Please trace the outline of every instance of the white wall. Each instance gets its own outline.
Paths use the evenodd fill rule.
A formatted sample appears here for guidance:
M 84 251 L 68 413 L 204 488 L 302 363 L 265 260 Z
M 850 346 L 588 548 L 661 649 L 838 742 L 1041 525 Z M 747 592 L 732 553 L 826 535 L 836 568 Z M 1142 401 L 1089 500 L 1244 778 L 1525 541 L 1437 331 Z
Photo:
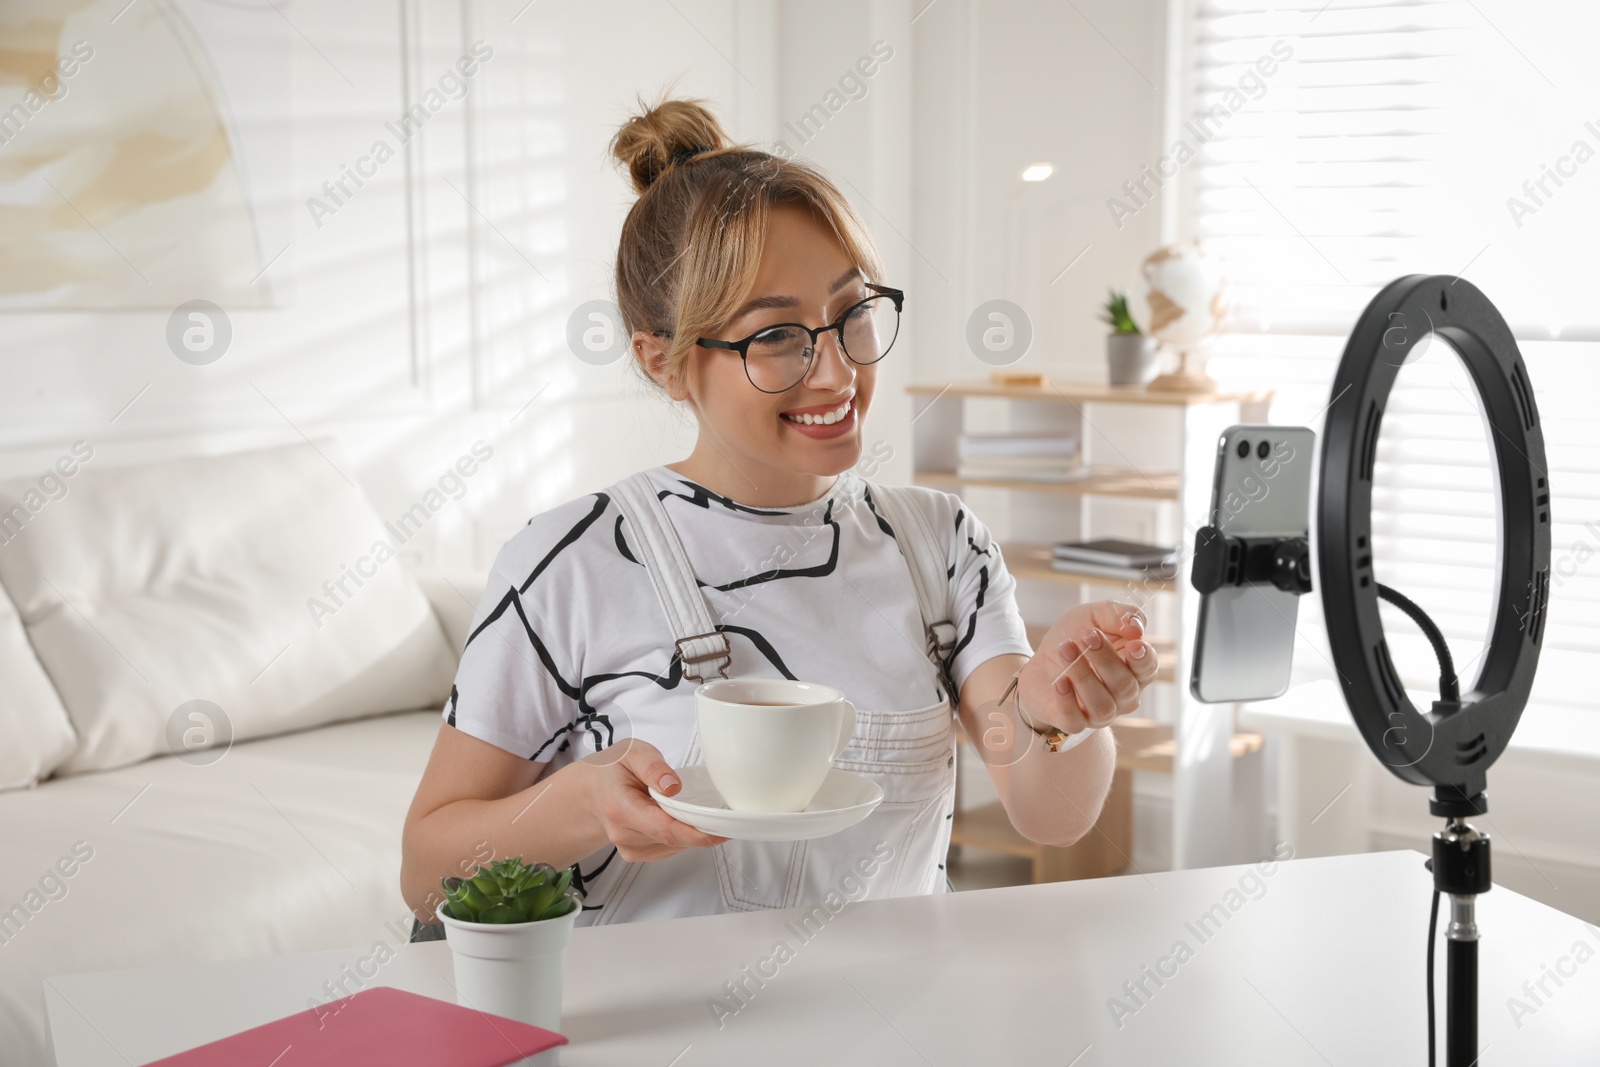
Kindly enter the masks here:
M 127 311 L 9 312 L 0 321 L 0 478 L 38 473 L 82 437 L 103 464 L 331 437 L 339 443 L 344 471 L 386 516 L 405 510 L 479 437 L 494 446 L 494 457 L 403 551 L 415 561 L 483 565 L 527 516 L 650 464 L 680 459 L 693 443 L 693 425 L 651 396 L 622 363 L 594 367 L 573 357 L 566 344 L 566 319 L 585 300 L 610 298 L 617 236 L 634 193 L 606 155 L 605 144 L 633 108 L 636 90 L 651 98 L 674 79 L 679 94 L 705 97 L 737 140 L 769 139 L 781 86 L 776 51 L 777 3 L 679 0 L 672 4 L 593 2 L 580 5 L 348 0 L 336 5 L 295 5 L 292 29 L 268 8 L 262 31 L 289 55 L 288 100 L 260 85 L 230 86 L 230 119 L 257 131 L 284 131 L 292 148 L 291 186 L 259 210 L 287 222 L 284 243 L 260 250 L 262 308 L 227 307 L 233 344 L 217 362 L 198 367 L 175 358 L 164 336 L 172 304 Z M 436 82 L 479 39 L 494 50 L 470 80 L 470 94 L 439 109 L 411 145 L 319 224 L 305 202 L 366 152 L 403 108 L 402 87 L 415 97 Z M 86 17 L 64 35 L 89 39 L 96 51 L 67 99 L 37 116 L 0 153 L 22 153 L 47 142 L 51 122 L 69 123 L 97 106 L 90 79 L 138 69 L 137 7 L 116 21 Z

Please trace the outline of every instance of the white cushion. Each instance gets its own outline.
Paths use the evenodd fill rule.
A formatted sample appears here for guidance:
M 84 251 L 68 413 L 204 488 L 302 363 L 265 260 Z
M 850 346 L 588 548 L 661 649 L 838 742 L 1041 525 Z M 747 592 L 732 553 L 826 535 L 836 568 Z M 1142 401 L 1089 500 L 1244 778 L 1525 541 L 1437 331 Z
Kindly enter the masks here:
M 51 779 L 38 788 L 0 795 L 0 1029 L 0 1062 L 9 1067 L 47 1067 L 52 1064 L 42 984 L 50 975 L 346 948 L 351 973 L 372 973 L 373 947 L 380 942 L 392 953 L 407 941 L 413 920 L 400 892 L 402 824 L 441 723 L 438 709 L 379 717 L 235 745 L 213 766 L 196 766 L 169 756 L 118 770 Z M 307 988 L 303 994 L 321 1004 L 329 998 L 327 989 Z
M 112 768 L 225 737 L 241 740 L 384 712 L 444 704 L 453 675 L 454 658 L 425 596 L 394 551 L 399 540 L 339 470 L 349 470 L 330 441 L 213 457 L 199 457 L 122 467 L 86 465 L 68 483 L 68 494 L 39 508 L 0 553 L 0 574 L 78 735 L 78 746 L 57 773 Z M 0 484 L 0 508 L 23 498 L 32 481 Z
M 55 690 L 36 657 L 17 612 L 5 589 L 0 585 L 0 679 L 5 679 L 0 688 L 0 790 L 26 787 L 50 775 L 72 750 L 76 741 L 69 718 Z
M 489 571 L 466 568 L 427 568 L 417 572 L 416 577 L 440 621 L 453 652 L 458 660 L 470 634 L 477 607 L 487 589 L 489 578 Z

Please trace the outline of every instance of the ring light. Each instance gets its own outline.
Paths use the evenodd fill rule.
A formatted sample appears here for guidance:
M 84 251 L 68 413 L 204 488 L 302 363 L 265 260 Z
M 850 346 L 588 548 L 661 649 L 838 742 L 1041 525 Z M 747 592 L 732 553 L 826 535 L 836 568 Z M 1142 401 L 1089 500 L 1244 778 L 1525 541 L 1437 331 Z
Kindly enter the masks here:
M 1440 894 L 1449 895 L 1447 1024 L 1449 1067 L 1468 1067 L 1477 1061 L 1478 956 L 1475 896 L 1491 888 L 1489 838 L 1465 822 L 1465 817 L 1486 812 L 1486 771 L 1507 746 L 1531 691 L 1548 604 L 1551 538 L 1550 495 L 1544 443 L 1532 387 L 1514 339 L 1503 317 L 1479 289 L 1459 277 L 1415 274 L 1392 281 L 1372 299 L 1356 323 L 1337 369 L 1324 426 L 1316 533 L 1320 588 L 1332 657 L 1346 703 L 1368 747 L 1393 774 L 1410 783 L 1434 786 L 1429 811 L 1448 820 L 1432 839 L 1433 900 L 1427 956 L 1429 1063 L 1434 1063 L 1433 956 Z M 1434 333 L 1452 343 L 1469 373 L 1489 428 L 1498 498 L 1498 576 L 1493 619 L 1478 676 L 1469 691 L 1460 694 L 1445 639 L 1421 609 L 1374 575 L 1371 522 L 1372 476 L 1383 413 L 1400 368 L 1419 353 L 1422 340 Z M 1425 714 L 1407 696 L 1388 650 L 1378 608 L 1380 596 L 1404 610 L 1427 634 L 1440 661 L 1441 696 Z
M 1459 277 L 1415 274 L 1392 281 L 1371 300 L 1352 331 L 1336 373 L 1324 429 L 1318 510 L 1319 580 L 1332 656 L 1348 706 L 1370 750 L 1398 777 L 1413 784 L 1435 785 L 1432 814 L 1458 818 L 1482 812 L 1487 769 L 1506 747 L 1527 700 L 1537 664 L 1548 595 L 1551 541 L 1545 448 L 1535 400 L 1518 348 L 1503 317 L 1479 289 Z M 1428 714 L 1417 709 L 1406 694 L 1389 654 L 1378 609 L 1378 583 L 1372 568 L 1371 511 L 1373 465 L 1383 412 L 1398 373 L 1430 332 L 1449 340 L 1466 366 L 1487 419 L 1494 453 L 1501 529 L 1495 615 L 1476 683 L 1456 701 L 1438 700 Z

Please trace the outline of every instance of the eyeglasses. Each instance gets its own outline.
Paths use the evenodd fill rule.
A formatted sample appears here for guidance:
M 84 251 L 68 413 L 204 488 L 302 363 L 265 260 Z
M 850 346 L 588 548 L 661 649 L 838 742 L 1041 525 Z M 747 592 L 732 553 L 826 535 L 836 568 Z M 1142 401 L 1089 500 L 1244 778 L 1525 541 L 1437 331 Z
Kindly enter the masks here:
M 859 365 L 871 365 L 885 356 L 897 337 L 904 291 L 864 282 L 875 293 L 845 310 L 837 322 L 814 329 L 798 323 L 784 323 L 768 326 L 737 342 L 699 337 L 696 342 L 702 347 L 735 351 L 740 354 L 748 379 L 758 390 L 769 393 L 782 393 L 800 383 L 811 369 L 819 336 L 837 330 L 837 339 L 846 357 Z

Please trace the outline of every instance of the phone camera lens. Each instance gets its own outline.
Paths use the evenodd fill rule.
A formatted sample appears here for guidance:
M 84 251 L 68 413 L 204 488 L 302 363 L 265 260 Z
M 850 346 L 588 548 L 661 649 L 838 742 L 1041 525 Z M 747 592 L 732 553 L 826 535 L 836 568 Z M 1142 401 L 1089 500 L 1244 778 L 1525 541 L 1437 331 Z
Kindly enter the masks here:
M 1267 458 L 1270 452 L 1270 446 L 1268 440 L 1262 440 L 1257 447 L 1257 454 L 1259 458 L 1263 459 Z
M 1237 453 L 1240 458 L 1248 458 L 1251 446 L 1249 440 L 1242 440 L 1238 443 Z

